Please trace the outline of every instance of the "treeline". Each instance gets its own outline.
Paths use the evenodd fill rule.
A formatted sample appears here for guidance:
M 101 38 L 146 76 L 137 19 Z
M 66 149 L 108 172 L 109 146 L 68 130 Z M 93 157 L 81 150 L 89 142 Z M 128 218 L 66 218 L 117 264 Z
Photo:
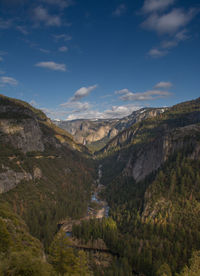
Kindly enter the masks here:
M 110 213 L 123 237 L 124 249 L 123 256 L 132 268 L 147 275 L 159 275 L 160 268 L 166 267 L 166 270 L 173 274 L 180 271 L 188 261 L 192 254 L 192 251 L 200 249 L 200 183 L 200 161 L 187 158 L 185 152 L 174 154 L 158 172 L 150 176 L 144 181 L 139 183 L 135 183 L 129 178 L 119 177 L 112 182 L 107 188 L 107 197 L 108 203 L 111 208 Z

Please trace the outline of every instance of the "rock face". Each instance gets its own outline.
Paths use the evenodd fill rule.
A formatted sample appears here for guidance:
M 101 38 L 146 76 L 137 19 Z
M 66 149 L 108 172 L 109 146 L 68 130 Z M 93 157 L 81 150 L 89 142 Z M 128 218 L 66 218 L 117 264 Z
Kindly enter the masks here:
M 193 151 L 191 154 L 191 158 L 196 159 L 200 157 L 200 146 L 199 142 L 200 132 L 200 99 L 197 100 L 180 104 L 168 109 L 163 113 L 158 114 L 155 117 L 154 114 L 146 120 L 141 120 L 121 132 L 115 137 L 109 141 L 105 147 L 95 154 L 100 158 L 107 158 L 107 156 L 116 160 L 121 163 L 122 170 L 125 175 L 134 177 L 133 178 L 138 182 L 142 180 L 147 176 L 158 169 L 168 158 L 176 152 L 181 150 L 193 147 Z
M 24 172 L 16 172 L 10 169 L 8 169 L 8 170 L 2 173 L 0 173 L 0 193 L 3 193 L 8 191 L 12 189 L 23 180 L 30 181 L 28 180 L 32 180 L 32 178 L 31 174 Z
M 86 120 L 80 119 L 82 120 L 64 121 L 55 121 L 53 122 L 63 129 L 66 130 L 72 134 L 77 142 L 88 145 L 98 141 L 100 141 L 104 143 L 101 145 L 105 145 L 107 141 L 111 139 L 117 135 L 121 131 L 129 127 L 133 124 L 146 119 L 154 117 L 164 112 L 167 108 L 144 108 L 139 110 L 135 111 L 130 115 L 121 119 L 93 120 Z
M 67 149 L 71 151 L 75 150 L 80 151 L 87 152 L 85 147 L 76 143 L 70 134 L 54 125 L 46 116 L 43 112 L 34 108 L 27 103 L 0 95 L 0 174 L 0 193 L 6 192 L 13 188 L 23 180 L 27 181 L 32 180 L 41 179 L 43 175 L 40 167 L 34 165 L 34 162 L 30 161 L 31 163 L 23 168 L 23 160 L 27 158 L 27 154 L 32 155 L 36 153 L 41 153 L 35 157 L 39 156 L 44 159 L 45 152 L 50 150 L 54 152 L 54 156 L 48 156 L 48 158 L 56 159 L 55 152 L 59 150 L 61 151 Z M 17 152 L 18 159 L 16 159 L 15 153 Z M 26 172 L 28 168 L 29 172 Z
M 17 148 L 23 151 L 24 153 L 34 151 L 44 151 L 45 145 L 44 147 L 44 142 L 42 138 L 42 132 L 40 128 L 39 124 L 36 120 L 30 119 L 23 119 L 19 122 L 16 122 L 16 120 L 10 119 L 4 119 L 0 120 L 0 134 L 5 137 L 4 141 L 11 144 L 16 148 Z
M 138 151 L 136 155 L 130 157 L 126 166 L 125 170 L 128 175 L 133 177 L 137 181 L 143 180 L 147 176 L 151 173 L 159 168 L 168 158 L 171 155 L 175 152 L 193 145 L 194 149 L 191 155 L 196 159 L 200 157 L 199 146 L 196 139 L 200 133 L 200 126 L 195 125 L 191 125 L 182 128 L 178 128 L 171 132 L 163 136 L 161 136 L 156 139 L 151 144 L 147 144 Z

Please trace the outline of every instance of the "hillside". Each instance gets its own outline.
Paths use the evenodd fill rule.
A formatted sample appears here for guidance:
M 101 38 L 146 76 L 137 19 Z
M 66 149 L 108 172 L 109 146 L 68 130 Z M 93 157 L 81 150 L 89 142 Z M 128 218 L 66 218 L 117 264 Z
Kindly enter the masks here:
M 43 112 L 34 108 L 28 104 L 24 102 L 3 96 L 0 96 L 0 182 L 1 200 L 9 202 L 15 212 L 19 214 L 26 222 L 32 235 L 38 238 L 47 246 L 52 239 L 57 227 L 58 220 L 68 217 L 78 217 L 84 215 L 87 210 L 87 205 L 90 198 L 90 193 L 93 176 L 94 171 L 88 158 L 89 151 L 82 145 L 76 143 L 70 134 L 54 125 L 46 116 Z
M 110 215 L 117 224 L 119 233 L 117 238 L 109 240 L 113 248 L 120 244 L 122 245 L 116 251 L 127 260 L 127 269 L 131 267 L 145 275 L 164 275 L 160 271 L 169 275 L 173 275 L 181 270 L 188 261 L 194 251 L 200 249 L 199 215 L 200 197 L 199 198 L 200 177 L 198 168 L 200 164 L 200 99 L 176 105 L 154 118 L 150 118 L 132 126 L 111 140 L 97 155 L 103 165 L 103 180 L 107 188 L 105 195 L 110 207 Z

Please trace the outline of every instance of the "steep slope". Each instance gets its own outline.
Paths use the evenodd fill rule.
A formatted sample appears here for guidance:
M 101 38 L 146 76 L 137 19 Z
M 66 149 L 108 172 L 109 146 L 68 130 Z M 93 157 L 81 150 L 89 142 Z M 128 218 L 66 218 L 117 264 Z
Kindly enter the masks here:
M 200 223 L 200 197 L 199 193 L 200 181 L 199 167 L 200 163 L 200 97 L 196 100 L 184 103 L 175 106 L 153 119 L 147 119 L 122 132 L 115 138 L 99 153 L 102 157 L 104 182 L 107 186 L 106 196 L 110 209 L 110 215 L 115 221 L 120 232 L 117 239 L 113 241 L 113 248 L 120 244 L 117 251 L 127 262 L 127 267 L 132 267 L 145 275 L 174 275 L 186 265 L 194 250 L 200 250 Z
M 24 102 L 0 95 L 0 190 L 2 194 L 1 199 L 10 203 L 14 211 L 21 215 L 25 220 L 29 227 L 30 233 L 44 242 L 45 246 L 51 241 L 59 220 L 65 218 L 66 216 L 77 217 L 84 215 L 87 211 L 87 205 L 90 198 L 90 192 L 94 171 L 88 158 L 88 150 L 82 145 L 76 144 L 70 134 L 54 125 L 43 113 Z
M 196 134 L 198 137 L 200 118 L 200 99 L 197 100 L 177 105 L 169 109 L 153 118 L 148 118 L 140 122 L 133 124 L 130 128 L 126 129 L 120 133 L 110 141 L 108 143 L 103 149 L 96 153 L 96 156 L 100 158 L 105 157 L 113 158 L 119 162 L 125 170 L 124 173 L 132 177 L 137 181 L 144 179 L 149 174 L 159 168 L 167 159 L 169 155 L 185 146 L 187 144 L 196 144 Z
M 106 145 L 107 142 L 114 137 L 121 131 L 129 127 L 133 124 L 137 122 L 141 121 L 145 119 L 157 116 L 159 114 L 164 112 L 165 108 L 144 108 L 139 110 L 135 111 L 130 115 L 121 119 L 112 119 L 86 120 L 82 119 L 70 121 L 53 121 L 56 125 L 72 134 L 77 142 L 87 145 L 90 149 L 95 150 L 99 149 Z

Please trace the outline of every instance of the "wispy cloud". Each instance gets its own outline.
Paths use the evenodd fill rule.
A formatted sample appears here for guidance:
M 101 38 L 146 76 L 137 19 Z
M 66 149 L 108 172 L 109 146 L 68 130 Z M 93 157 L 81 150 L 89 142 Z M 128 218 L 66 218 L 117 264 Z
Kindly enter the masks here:
M 56 15 L 50 15 L 48 12 L 48 10 L 40 6 L 38 7 L 36 7 L 33 11 L 33 19 L 36 25 L 37 26 L 38 26 L 42 23 L 46 26 L 61 26 L 61 20 L 60 16 Z
M 165 10 L 167 8 L 175 2 L 175 0 L 145 0 L 144 3 L 142 10 L 145 13 L 149 13 L 161 11 Z
M 56 71 L 61 71 L 65 72 L 66 70 L 66 65 L 64 64 L 59 64 L 52 61 L 49 61 L 45 62 L 40 62 L 34 65 L 37 67 L 40 67 L 45 68 Z
M 162 41 L 161 41 L 160 45 L 157 47 L 152 48 L 147 54 L 153 58 L 159 58 L 164 56 L 168 54 L 170 49 L 171 49 L 178 46 L 179 44 L 180 43 L 188 39 L 189 39 L 188 31 L 185 29 L 183 29 L 174 36 L 169 38 L 170 39 L 166 39 Z
M 97 85 L 93 85 L 93 86 L 86 87 L 82 87 L 75 92 L 73 97 L 70 100 L 70 102 L 78 101 L 83 98 L 87 96 L 94 90 L 97 88 Z
M 152 48 L 148 53 L 148 55 L 154 58 L 159 58 L 165 56 L 168 52 L 168 51 L 156 48 Z
M 30 33 L 28 32 L 26 27 L 24 26 L 16 26 L 16 29 L 22 33 L 22 34 L 27 35 Z
M 118 16 L 117 17 L 121 16 L 125 13 L 127 9 L 125 4 L 121 4 L 113 11 L 112 15 L 114 16 Z
M 164 81 L 158 83 L 153 87 L 156 89 L 168 89 L 172 87 L 174 85 L 170 82 L 162 82 Z
M 0 55 L 0 62 L 4 61 L 3 60 L 3 59 Z
M 161 48 L 166 49 L 170 49 L 175 47 L 178 46 L 179 43 L 188 39 L 189 39 L 189 35 L 187 33 L 189 32 L 185 29 L 182 30 L 175 35 L 172 39 L 164 40 L 161 42 Z
M 68 51 L 68 47 L 64 46 L 62 46 L 57 49 L 61 52 L 67 52 Z
M 40 48 L 39 49 L 40 51 L 46 54 L 48 54 L 52 51 L 46 49 Z
M 115 92 L 116 94 L 120 95 L 120 99 L 124 101 L 138 101 L 153 100 L 164 97 L 172 95 L 171 94 L 171 93 L 167 91 L 158 90 L 154 89 L 155 90 L 149 90 L 145 92 L 134 93 L 130 91 L 127 89 L 123 89 Z
M 72 0 L 42 0 L 43 3 L 44 1 L 44 3 L 57 6 L 62 9 L 66 8 L 74 4 L 74 1 Z
M 73 39 L 72 38 L 70 35 L 66 34 L 59 34 L 57 35 L 53 35 L 54 39 L 57 41 L 61 40 L 65 41 L 69 41 Z
M 160 45 L 156 46 L 149 50 L 148 55 L 154 58 L 159 58 L 165 56 L 169 53 L 171 49 L 178 46 L 180 42 L 187 40 L 190 36 L 188 34 L 189 31 L 185 28 L 194 18 L 198 14 L 200 10 L 197 8 L 189 8 L 187 11 L 182 8 L 175 8 L 172 6 L 177 0 L 145 0 L 142 9 L 142 15 L 145 15 L 146 18 L 141 25 L 144 28 L 156 32 L 160 37 L 161 35 L 161 40 Z
M 2 76 L 1 78 L 0 76 L 0 86 L 10 85 L 11 86 L 17 86 L 18 85 L 18 81 L 15 79 L 11 77 L 6 76 Z

